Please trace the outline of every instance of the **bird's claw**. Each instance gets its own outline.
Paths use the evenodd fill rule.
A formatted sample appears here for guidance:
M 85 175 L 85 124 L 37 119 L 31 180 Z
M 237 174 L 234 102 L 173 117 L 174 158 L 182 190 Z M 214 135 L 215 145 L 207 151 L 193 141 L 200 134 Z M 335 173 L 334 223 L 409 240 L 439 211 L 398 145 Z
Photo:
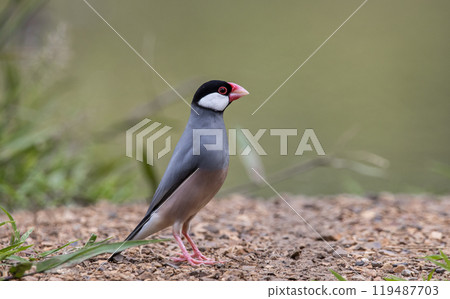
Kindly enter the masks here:
M 205 257 L 204 255 L 199 252 L 195 252 L 192 256 L 191 254 L 191 257 L 206 261 L 214 261 L 213 259 Z
M 179 257 L 174 257 L 171 259 L 175 262 L 182 262 L 186 261 L 191 265 L 193 266 L 205 264 L 206 265 L 213 265 L 217 263 L 222 263 L 224 262 L 214 260 L 206 257 L 200 253 L 195 253 L 191 255 L 185 255 L 181 253 L 179 253 Z

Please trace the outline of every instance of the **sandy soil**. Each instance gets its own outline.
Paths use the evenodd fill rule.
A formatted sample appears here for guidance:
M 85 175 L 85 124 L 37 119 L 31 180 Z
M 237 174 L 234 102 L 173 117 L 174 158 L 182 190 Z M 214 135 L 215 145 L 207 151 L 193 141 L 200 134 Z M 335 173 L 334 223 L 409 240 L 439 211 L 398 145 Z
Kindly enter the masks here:
M 192 227 L 194 238 L 205 255 L 226 263 L 212 266 L 205 265 L 193 267 L 185 263 L 179 264 L 173 263 L 169 257 L 177 255 L 178 249 L 174 241 L 147 245 L 125 251 L 123 260 L 118 263 L 106 263 L 107 255 L 103 255 L 69 268 L 62 268 L 53 272 L 24 277 L 23 280 L 336 280 L 327 269 L 331 268 L 350 280 L 379 280 L 391 274 L 411 280 L 420 280 L 436 267 L 419 257 L 438 253 L 438 248 L 450 255 L 450 197 L 432 198 L 424 196 L 382 194 L 371 198 L 343 195 L 319 198 L 285 195 L 284 197 L 299 214 L 295 213 L 284 201 L 278 198 L 267 200 L 245 198 L 235 195 L 228 198 L 214 200 L 194 219 Z M 95 206 L 83 207 L 63 207 L 45 210 L 35 213 L 23 211 L 13 213 L 22 231 L 31 227 L 35 228 L 29 241 L 39 250 L 48 250 L 75 239 L 87 240 L 92 232 L 97 234 L 99 240 L 112 236 L 114 241 L 121 241 L 136 225 L 146 210 L 146 204 L 133 204 L 117 206 L 103 201 Z M 6 246 L 10 231 L 3 226 L 0 231 L 0 247 Z M 450 274 L 438 268 L 433 279 L 450 279 Z M 168 228 L 152 238 L 172 238 Z M 1 275 L 6 276 L 6 267 L 0 266 Z

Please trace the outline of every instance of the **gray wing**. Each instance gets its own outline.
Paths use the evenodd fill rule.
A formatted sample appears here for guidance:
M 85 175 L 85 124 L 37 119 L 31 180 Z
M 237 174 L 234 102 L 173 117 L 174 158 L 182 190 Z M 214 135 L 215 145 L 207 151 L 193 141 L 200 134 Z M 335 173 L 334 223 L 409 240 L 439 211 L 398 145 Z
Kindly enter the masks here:
M 154 195 L 152 201 L 148 210 L 147 215 L 152 213 L 167 200 L 178 187 L 192 174 L 198 169 L 198 156 L 192 155 L 192 148 L 188 146 L 188 149 L 182 148 L 179 150 L 174 152 L 173 156 Z
M 150 218 L 153 212 L 159 208 L 173 193 L 186 179 L 198 169 L 199 160 L 199 156 L 192 153 L 192 137 L 185 132 L 180 139 L 175 149 L 172 157 L 157 189 L 154 194 L 151 204 L 144 217 L 141 221 L 125 240 L 131 240 L 141 229 Z

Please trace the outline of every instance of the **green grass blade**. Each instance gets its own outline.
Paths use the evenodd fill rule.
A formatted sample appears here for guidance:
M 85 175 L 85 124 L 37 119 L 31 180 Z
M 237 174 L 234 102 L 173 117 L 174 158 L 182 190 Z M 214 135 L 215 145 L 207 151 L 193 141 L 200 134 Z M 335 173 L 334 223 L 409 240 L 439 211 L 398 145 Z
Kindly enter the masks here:
M 336 272 L 332 269 L 330 267 L 329 271 L 340 281 L 347 281 L 347 279 L 346 279 L 342 276 Z
M 1 206 L 0 207 L 0 208 L 7 216 L 11 222 L 11 225 L 13 229 L 13 236 L 12 234 L 10 243 L 11 245 L 17 242 L 20 238 L 20 233 L 18 229 L 15 221 L 11 214 L 7 211 Z
M 450 266 L 447 265 L 443 263 L 436 261 L 432 261 L 432 263 L 433 263 L 437 266 L 442 268 L 446 270 L 446 271 L 450 271 Z
M 426 281 L 431 281 L 433 275 L 436 270 L 437 269 L 433 269 L 428 275 Z
M 0 254 L 5 253 L 19 246 L 25 242 L 20 242 L 22 243 L 17 243 L 6 247 L 1 249 L 0 250 Z
M 433 255 L 424 257 L 424 259 L 425 259 L 431 262 L 437 266 L 442 268 L 450 272 L 450 261 L 448 257 L 440 250 L 441 255 Z M 445 263 L 440 262 L 442 259 Z
M 430 261 L 434 260 L 438 260 L 442 259 L 441 255 L 429 255 L 431 256 L 420 257 L 426 259 Z
M 23 277 L 24 273 L 30 269 L 31 269 L 32 265 L 32 263 L 28 262 L 23 262 L 25 263 L 20 263 L 14 266 L 10 267 L 9 272 L 14 278 L 19 278 Z
M 0 254 L 0 261 L 1 261 L 14 254 L 18 252 L 23 251 L 33 246 L 34 245 L 29 245 L 27 246 L 23 246 L 9 251 L 4 253 Z
M 447 266 L 450 267 L 450 261 L 448 257 L 446 256 L 442 250 L 440 250 L 441 256 L 444 261 L 445 261 Z
M 97 235 L 95 234 L 91 234 L 90 238 L 89 239 L 84 246 L 86 248 L 91 246 L 94 245 L 97 238 Z
M 16 255 L 12 255 L 10 256 L 6 259 L 11 260 L 17 261 L 23 263 L 29 262 L 30 261 L 26 259 Z
M 106 253 L 113 253 L 119 250 L 124 250 L 132 247 L 159 242 L 167 240 L 139 240 L 135 241 L 130 241 L 107 244 L 93 245 L 88 247 L 84 247 L 72 253 L 62 255 L 54 257 L 36 264 L 36 272 L 44 272 L 58 267 L 63 265 L 66 266 L 77 264 L 83 261 L 98 255 Z
M 2 222 L 1 221 L 0 226 L 2 226 L 6 224 L 14 222 L 12 221 L 4 221 L 6 222 Z
M 106 239 L 95 243 L 95 245 L 98 245 L 103 244 L 107 242 L 113 238 L 114 237 L 110 237 Z
M 46 251 L 39 254 L 38 253 L 38 257 L 42 258 L 52 254 L 59 251 L 68 246 L 78 241 L 79 240 L 74 240 L 76 241 L 71 241 L 67 243 L 62 246 L 58 247 L 58 248 Z
M 32 232 L 33 232 L 34 228 L 32 228 L 30 229 L 20 237 L 20 242 L 25 242 L 26 240 Z

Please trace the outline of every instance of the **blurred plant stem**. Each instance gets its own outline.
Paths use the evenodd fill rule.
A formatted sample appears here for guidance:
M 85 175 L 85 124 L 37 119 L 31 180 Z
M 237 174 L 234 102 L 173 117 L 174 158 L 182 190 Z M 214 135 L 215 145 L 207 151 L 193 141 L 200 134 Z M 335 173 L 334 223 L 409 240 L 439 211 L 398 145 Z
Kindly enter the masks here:
M 31 19 L 34 14 L 38 12 L 40 8 L 44 6 L 47 0 L 24 1 L 18 0 L 9 0 L 0 13 L 0 50 L 3 50 L 10 40 L 23 28 L 27 21 Z
M 50 205 L 57 205 L 75 202 L 82 204 L 91 203 L 103 198 L 120 199 L 130 196 L 132 187 L 129 177 L 123 176 L 120 170 L 121 165 L 116 162 L 100 162 L 91 158 L 75 137 L 73 122 L 75 122 L 74 107 L 61 104 L 61 92 L 67 90 L 64 75 L 70 53 L 66 33 L 63 26 L 55 26 L 55 32 L 45 32 L 40 12 L 47 1 L 25 1 L 9 0 L 0 12 L 0 171 L 0 203 L 8 209 L 16 208 L 37 209 Z M 52 117 L 56 110 L 66 115 L 63 122 L 59 123 Z M 32 27 L 32 42 L 28 41 L 30 26 Z

